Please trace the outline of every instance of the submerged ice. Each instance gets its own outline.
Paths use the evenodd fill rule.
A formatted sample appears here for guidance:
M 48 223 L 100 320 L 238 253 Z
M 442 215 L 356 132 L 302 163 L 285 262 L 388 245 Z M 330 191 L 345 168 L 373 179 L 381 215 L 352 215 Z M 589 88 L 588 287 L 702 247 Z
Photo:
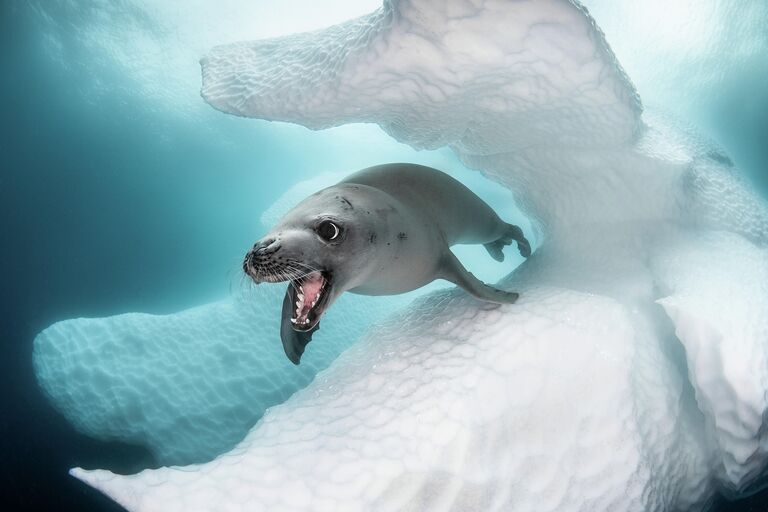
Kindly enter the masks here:
M 282 402 L 309 382 L 318 371 L 326 367 L 368 327 L 392 308 L 404 305 L 408 300 L 380 301 L 365 297 L 361 303 L 342 299 L 323 327 L 323 343 L 309 353 L 299 368 L 286 359 L 279 341 L 278 321 L 284 290 L 262 286 L 259 290 L 220 302 L 169 315 L 132 313 L 97 319 L 74 319 L 54 324 L 36 337 L 34 359 L 38 380 L 55 405 L 79 431 L 103 440 L 116 440 L 147 447 L 161 464 L 187 464 L 207 461 L 238 443 L 268 408 Z
M 370 331 L 333 361 L 348 344 L 340 333 L 319 368 L 329 364 L 306 388 L 268 410 L 237 447 L 202 465 L 149 470 L 130 476 L 74 468 L 73 473 L 131 510 L 533 510 L 590 511 L 699 509 L 719 490 L 736 496 L 762 485 L 767 463 L 765 429 L 768 381 L 766 301 L 768 210 L 721 149 L 662 118 L 643 113 L 640 100 L 591 17 L 578 3 L 564 0 L 497 2 L 387 0 L 375 13 L 322 31 L 218 47 L 203 59 L 203 96 L 216 108 L 235 115 L 293 122 L 317 129 L 353 122 L 375 122 L 394 138 L 417 148 L 451 147 L 462 162 L 511 189 L 545 238 L 536 254 L 500 283 L 522 292 L 519 303 L 491 309 L 457 290 L 434 292 Z M 104 334 L 77 334 L 89 324 L 57 324 L 36 339 L 36 362 L 41 382 L 73 422 L 88 422 L 90 404 L 109 403 L 111 390 L 98 388 L 98 374 L 112 358 L 103 351 L 82 348 L 103 338 L 113 351 L 130 350 L 125 338 L 153 323 L 142 317 L 121 331 L 119 317 L 93 322 Z M 127 402 L 143 412 L 174 401 L 171 380 L 217 393 L 230 376 L 174 375 L 170 366 L 157 365 L 157 372 L 144 375 L 142 398 Z M 168 319 L 153 328 L 174 357 L 227 357 L 226 342 L 197 353 L 177 349 L 188 336 Z M 254 319 L 205 317 L 209 338 Z M 230 429 L 227 397 L 206 410 L 216 428 Z M 266 358 L 257 372 L 241 374 L 256 391 L 259 371 L 275 372 L 288 381 L 292 375 Z M 158 452 L 174 444 L 172 425 L 156 442 Z M 81 396 L 72 393 L 71 379 L 91 390 Z M 367 308 L 359 297 L 349 297 L 347 309 Z M 251 411 L 236 428 L 242 432 L 258 415 Z M 257 399 L 260 409 L 282 401 Z M 92 427 L 92 433 L 104 436 L 106 424 Z M 183 431 L 193 443 L 200 432 Z

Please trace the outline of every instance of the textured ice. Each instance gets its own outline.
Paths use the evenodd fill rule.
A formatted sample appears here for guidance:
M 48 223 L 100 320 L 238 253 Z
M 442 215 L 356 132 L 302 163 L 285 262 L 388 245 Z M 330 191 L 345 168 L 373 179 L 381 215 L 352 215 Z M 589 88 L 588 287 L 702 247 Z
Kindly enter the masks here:
M 148 471 L 128 477 L 74 470 L 74 474 L 108 493 L 129 510 L 242 510 L 644 510 L 644 506 L 701 494 L 706 476 L 705 449 L 697 434 L 698 426 L 664 419 L 681 417 L 683 381 L 660 351 L 659 342 L 642 318 L 612 299 L 559 288 L 526 286 L 519 305 L 486 310 L 460 292 L 444 292 L 431 297 L 345 352 L 331 367 L 284 405 L 271 409 L 238 448 L 205 466 Z M 638 422 L 638 412 L 647 416 L 644 428 L 661 419 L 664 431 L 644 431 Z
M 559 0 L 511 2 L 385 2 L 381 9 L 369 15 L 323 31 L 218 47 L 202 60 L 203 96 L 214 107 L 233 114 L 294 122 L 313 128 L 323 128 L 351 122 L 375 122 L 395 138 L 420 149 L 450 145 L 466 163 L 490 173 L 520 195 L 522 202 L 532 204 L 542 216 L 546 210 L 540 203 L 551 203 L 561 187 L 541 181 L 548 179 L 566 180 L 566 175 L 544 175 L 532 167 L 542 158 L 567 159 L 573 149 L 607 151 L 630 142 L 639 128 L 640 101 L 591 18 L 575 5 Z M 497 174 L 481 157 L 502 155 L 506 171 Z M 582 175 L 576 184 L 586 191 L 593 182 Z M 521 167 L 514 175 L 506 172 L 512 164 Z M 567 214 L 581 215 L 578 209 Z
M 131 313 L 106 318 L 69 320 L 57 323 L 42 332 L 35 340 L 34 361 L 37 379 L 53 403 L 78 430 L 99 439 L 114 440 L 145 446 L 153 453 L 159 464 L 168 465 L 207 461 L 231 448 L 242 439 L 267 408 L 282 402 L 298 389 L 307 385 L 318 371 L 326 367 L 369 326 L 392 309 L 407 303 L 408 297 L 385 299 L 343 297 L 327 315 L 313 345 L 297 368 L 285 358 L 279 335 L 279 315 L 285 286 L 267 285 L 235 298 L 170 315 Z
M 716 448 L 721 465 L 717 469 L 720 479 L 730 488 L 738 490 L 758 477 L 765 466 L 768 443 L 764 422 L 767 416 L 768 364 L 768 252 L 732 234 L 716 232 L 697 236 L 678 236 L 670 240 L 653 263 L 665 296 L 658 300 L 674 323 L 678 338 L 685 348 L 690 379 L 696 390 L 696 399 L 705 416 L 707 432 Z
M 577 2 L 554 0 L 504 2 L 456 0 L 389 0 L 374 14 L 317 32 L 215 48 L 203 61 L 203 96 L 218 109 L 238 115 L 295 122 L 315 129 L 357 121 L 378 123 L 390 135 L 419 149 L 450 145 L 462 161 L 513 190 L 546 237 L 538 252 L 501 284 L 523 292 L 518 304 L 492 308 L 456 291 L 434 293 L 367 334 L 287 401 L 270 409 L 235 449 L 203 465 L 148 470 L 132 476 L 76 469 L 71 472 L 132 510 L 547 510 L 572 511 L 699 510 L 719 489 L 736 495 L 761 484 L 766 467 L 766 298 L 768 216 L 765 203 L 750 190 L 722 150 L 661 119 L 642 114 L 639 99 L 592 19 Z

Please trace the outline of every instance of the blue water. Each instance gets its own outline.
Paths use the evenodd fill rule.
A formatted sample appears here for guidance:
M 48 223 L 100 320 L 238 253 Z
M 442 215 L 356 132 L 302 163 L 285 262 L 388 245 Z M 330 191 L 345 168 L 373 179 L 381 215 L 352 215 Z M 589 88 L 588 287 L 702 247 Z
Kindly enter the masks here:
M 225 42 L 238 37 L 219 34 L 178 4 L 178 27 L 165 9 L 124 1 L 106 5 L 98 1 L 62 2 L 7 0 L 0 5 L 0 97 L 3 106 L 0 121 L 0 291 L 0 331 L 2 338 L 3 413 L 0 417 L 2 505 L 3 510 L 118 510 L 122 508 L 66 475 L 70 466 L 105 467 L 124 473 L 155 465 L 150 454 L 140 447 L 101 443 L 78 434 L 51 408 L 33 379 L 30 342 L 39 331 L 59 320 L 84 316 L 106 316 L 133 310 L 166 314 L 227 295 L 245 249 L 260 235 L 259 216 L 288 186 L 319 172 L 357 169 L 386 161 L 454 162 L 448 152 L 419 153 L 396 143 L 371 126 L 354 126 L 316 133 L 300 127 L 236 118 L 215 112 L 200 99 L 197 58 L 210 42 Z M 768 190 L 768 38 L 768 14 L 763 1 L 742 2 L 754 24 L 733 19 L 740 6 L 726 2 L 706 20 L 729 37 L 720 47 L 704 48 L 688 69 L 658 70 L 659 76 L 644 71 L 643 48 L 656 44 L 634 40 L 624 29 L 619 5 L 596 1 L 588 3 L 644 99 L 688 120 L 721 144 L 761 189 Z M 768 492 L 735 504 L 722 504 L 718 510 L 768 510 Z M 349 17 L 370 10 L 357 5 L 327 16 Z M 191 43 L 194 26 L 207 29 L 196 45 Z M 690 22 L 686 29 L 696 36 L 708 29 Z M 667 45 L 692 51 L 690 40 Z M 729 57 L 734 64 L 711 70 Z

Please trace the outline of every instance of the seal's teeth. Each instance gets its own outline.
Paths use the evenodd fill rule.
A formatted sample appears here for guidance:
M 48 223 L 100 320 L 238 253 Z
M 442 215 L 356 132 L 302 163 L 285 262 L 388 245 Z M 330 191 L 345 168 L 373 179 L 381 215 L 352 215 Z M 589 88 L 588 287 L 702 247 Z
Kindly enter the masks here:
M 292 324 L 297 324 L 297 319 L 291 318 L 290 320 Z
M 304 298 L 304 294 L 300 292 L 297 295 L 300 300 L 303 300 Z
M 297 308 L 300 308 L 301 306 L 301 301 L 297 300 L 295 305 L 296 305 Z

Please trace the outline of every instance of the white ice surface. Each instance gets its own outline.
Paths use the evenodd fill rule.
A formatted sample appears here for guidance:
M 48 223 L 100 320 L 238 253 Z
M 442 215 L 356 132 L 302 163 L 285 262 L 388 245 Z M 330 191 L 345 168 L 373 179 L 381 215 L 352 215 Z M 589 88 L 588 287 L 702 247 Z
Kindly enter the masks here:
M 766 396 L 768 384 L 768 252 L 730 233 L 715 232 L 696 236 L 679 236 L 666 241 L 667 245 L 653 263 L 665 296 L 658 300 L 674 323 L 677 335 L 687 353 L 689 376 L 696 389 L 696 399 L 705 416 L 708 434 L 717 450 L 720 465 L 716 468 L 719 478 L 731 488 L 737 490 L 754 481 L 765 468 L 768 441 L 765 430 L 765 421 L 768 411 Z
M 120 441 L 147 447 L 161 464 L 186 464 L 206 461 L 230 449 L 243 438 L 268 407 L 281 403 L 297 390 L 307 385 L 318 371 L 326 367 L 368 327 L 394 308 L 407 304 L 411 296 L 376 299 L 368 297 L 342 297 L 327 314 L 300 366 L 295 366 L 285 358 L 279 335 L 279 320 L 285 285 L 264 285 L 234 298 L 169 315 L 131 313 L 105 318 L 82 318 L 58 322 L 37 336 L 34 346 L 34 364 L 38 381 L 57 409 L 81 432 L 99 439 Z
M 700 509 L 719 488 L 737 494 L 760 482 L 767 463 L 764 435 L 766 410 L 765 300 L 767 209 L 717 148 L 655 118 L 641 120 L 639 100 L 589 15 L 570 1 L 389 0 L 373 14 L 323 31 L 216 48 L 203 61 L 203 95 L 214 107 L 237 115 L 291 121 L 316 129 L 356 121 L 379 123 L 390 135 L 417 148 L 450 145 L 462 161 L 512 189 L 547 237 L 537 253 L 502 284 L 523 292 L 519 304 L 492 309 L 456 291 L 433 293 L 349 349 L 301 391 L 268 412 L 237 448 L 204 465 L 148 470 L 130 477 L 74 468 L 72 473 L 132 510 L 520 510 L 596 511 Z
M 660 351 L 659 343 L 642 318 L 612 299 L 559 288 L 526 286 L 520 304 L 484 311 L 477 302 L 458 292 L 444 292 L 425 300 L 347 351 L 308 387 L 268 413 L 237 449 L 204 466 L 161 469 L 127 477 L 75 469 L 73 474 L 109 494 L 129 510 L 199 511 L 210 510 L 581 510 L 633 510 L 701 494 L 701 482 L 707 475 L 703 446 L 687 421 L 665 422 L 665 417 L 680 418 L 683 406 L 683 381 Z M 638 429 L 640 412 L 664 423 L 663 433 Z

